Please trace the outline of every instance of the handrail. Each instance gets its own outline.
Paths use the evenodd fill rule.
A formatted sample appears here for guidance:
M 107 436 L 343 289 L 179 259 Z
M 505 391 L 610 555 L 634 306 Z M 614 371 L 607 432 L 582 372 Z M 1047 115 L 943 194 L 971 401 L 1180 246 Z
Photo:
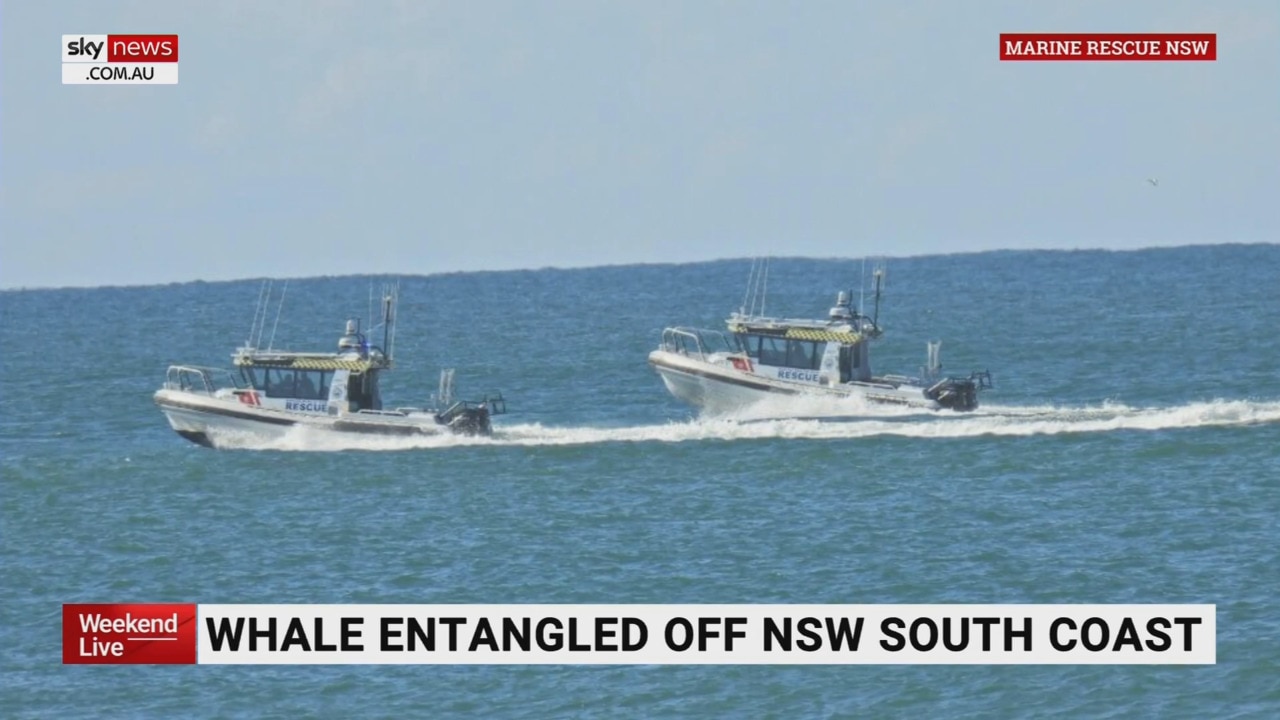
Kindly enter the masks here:
M 732 352 L 740 351 L 740 347 L 735 338 L 723 331 L 719 330 L 684 327 L 670 327 L 663 330 L 662 349 L 669 352 L 673 352 L 705 361 L 707 355 L 714 351 L 708 349 L 707 339 L 717 338 L 723 346 L 725 351 Z
M 212 396 L 220 389 L 218 379 L 214 376 L 221 376 L 230 382 L 225 384 L 232 389 L 245 389 L 228 369 L 196 365 L 170 365 L 166 372 L 165 389 L 201 393 Z
M 705 350 L 700 335 L 695 331 L 684 328 L 668 328 L 663 331 L 663 348 L 668 351 L 690 356 L 689 347 L 681 338 L 686 338 L 693 342 L 693 348 L 697 353 L 699 359 L 705 360 Z

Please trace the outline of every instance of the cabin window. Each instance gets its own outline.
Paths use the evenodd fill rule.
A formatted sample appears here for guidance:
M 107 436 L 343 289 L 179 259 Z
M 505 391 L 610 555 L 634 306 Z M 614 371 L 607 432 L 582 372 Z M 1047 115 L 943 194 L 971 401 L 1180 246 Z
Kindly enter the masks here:
M 265 380 L 265 373 L 259 371 L 254 368 L 247 368 L 241 368 L 241 374 L 244 382 L 255 390 L 262 391 L 266 391 Z
M 772 366 L 811 370 L 820 370 L 825 343 L 798 340 L 767 336 L 747 336 L 745 343 L 749 355 L 757 359 L 760 364 Z
M 266 373 L 266 392 L 270 397 L 290 398 L 295 397 L 295 374 L 292 369 L 282 368 L 267 368 Z
M 759 336 L 759 362 L 764 365 L 779 367 L 787 366 L 787 341 L 782 338 Z
M 787 367 L 802 369 L 818 370 L 821 365 L 822 347 L 819 343 L 806 341 L 788 340 L 786 362 Z
M 266 392 L 270 397 L 315 400 L 324 400 L 328 399 L 333 372 L 329 371 L 315 371 L 274 368 L 241 368 L 241 376 L 247 384 L 255 389 Z
M 301 371 L 295 373 L 296 381 L 295 397 L 299 399 L 307 399 L 312 400 L 321 398 L 318 385 L 319 373 L 315 372 Z

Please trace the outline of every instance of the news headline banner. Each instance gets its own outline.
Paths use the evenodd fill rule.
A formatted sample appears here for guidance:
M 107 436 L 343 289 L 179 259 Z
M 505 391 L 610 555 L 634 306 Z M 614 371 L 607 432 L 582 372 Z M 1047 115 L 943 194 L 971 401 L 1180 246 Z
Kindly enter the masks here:
M 1122 664 L 1193 665 L 1216 664 L 1216 605 L 193 605 L 99 604 L 63 606 L 63 656 L 65 664 L 258 664 L 661 665 Z

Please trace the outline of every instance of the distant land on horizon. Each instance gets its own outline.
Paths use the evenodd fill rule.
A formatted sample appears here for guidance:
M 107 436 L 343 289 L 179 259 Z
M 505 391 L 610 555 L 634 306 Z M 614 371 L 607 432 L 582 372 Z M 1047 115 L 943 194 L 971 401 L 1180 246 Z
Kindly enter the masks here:
M 0 287 L 0 293 L 34 291 L 144 288 L 204 284 L 229 284 L 256 280 L 302 281 L 351 277 L 356 278 L 424 278 L 450 276 L 552 271 L 586 271 L 605 268 L 680 266 L 751 261 L 752 255 L 674 262 L 640 262 L 606 263 L 587 265 L 564 265 L 440 271 L 427 273 L 406 272 L 355 272 L 339 274 L 316 274 L 301 276 L 268 276 L 264 275 L 209 279 L 197 278 L 141 283 L 89 285 L 28 286 L 12 286 Z M 1279 240 L 1250 242 L 1232 241 L 1170 245 L 1157 245 L 1129 248 L 1085 247 L 1059 248 L 1006 248 L 898 254 L 836 255 L 769 255 L 769 260 L 786 261 L 802 260 L 821 261 L 852 260 L 885 260 L 918 259 L 986 255 L 1080 253 L 1126 254 L 1195 248 L 1259 247 L 1280 245 Z

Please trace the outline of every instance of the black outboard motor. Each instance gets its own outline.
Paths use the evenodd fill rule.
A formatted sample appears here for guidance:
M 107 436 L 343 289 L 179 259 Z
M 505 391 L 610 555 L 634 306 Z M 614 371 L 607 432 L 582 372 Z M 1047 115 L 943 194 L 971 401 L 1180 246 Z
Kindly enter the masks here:
M 978 406 L 978 391 L 993 387 L 989 371 L 973 372 L 969 378 L 946 378 L 929 387 L 924 393 L 926 397 L 939 403 L 943 408 L 961 412 L 975 410 Z
M 505 402 L 500 393 L 496 398 L 486 398 L 480 401 L 458 401 L 445 410 L 436 414 L 436 420 L 450 429 L 454 433 L 471 436 L 488 436 L 492 434 L 491 415 L 505 413 Z
M 465 408 L 453 413 L 445 423 L 450 430 L 458 434 L 473 436 L 479 435 L 488 436 L 492 431 L 490 418 L 487 406 Z

